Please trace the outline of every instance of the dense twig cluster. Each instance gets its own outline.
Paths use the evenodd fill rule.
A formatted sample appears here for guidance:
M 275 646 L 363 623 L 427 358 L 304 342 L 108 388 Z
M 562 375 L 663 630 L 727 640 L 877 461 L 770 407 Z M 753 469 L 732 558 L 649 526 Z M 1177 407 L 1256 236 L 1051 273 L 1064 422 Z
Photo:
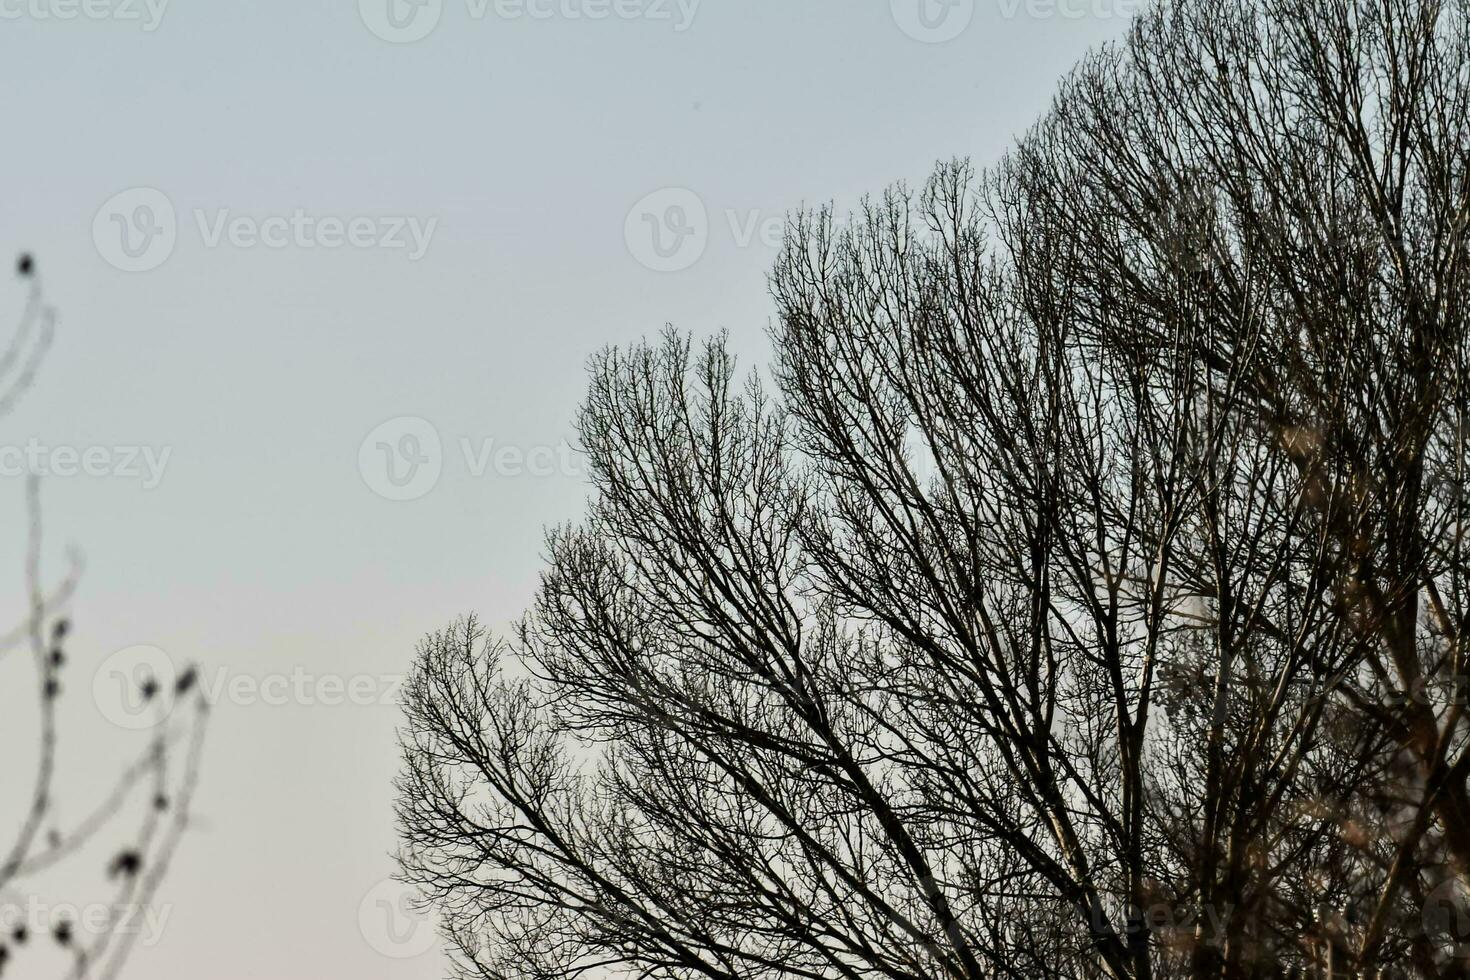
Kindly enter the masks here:
M 894 190 L 844 224 L 827 212 L 796 218 L 773 277 L 777 395 L 740 383 L 721 340 L 696 351 L 679 337 L 598 358 L 580 424 L 597 496 L 583 527 L 555 531 L 536 607 L 509 641 L 485 644 L 473 619 L 427 638 L 410 690 L 400 811 L 404 869 L 442 916 L 466 977 L 576 977 L 614 968 L 635 976 L 865 978 L 1446 978 L 1470 973 L 1470 718 L 1466 717 L 1470 428 L 1470 34 L 1463 4 L 1424 0 L 1174 0 L 1138 18 L 1125 42 L 1094 55 L 1065 82 L 1050 112 L 991 173 L 945 164 L 918 195 Z

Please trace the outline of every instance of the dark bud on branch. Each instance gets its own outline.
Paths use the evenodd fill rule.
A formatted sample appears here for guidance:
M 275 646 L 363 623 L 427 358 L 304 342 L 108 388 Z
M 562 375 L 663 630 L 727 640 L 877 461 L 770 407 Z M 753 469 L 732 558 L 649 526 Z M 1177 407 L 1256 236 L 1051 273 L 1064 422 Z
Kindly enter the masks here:
M 141 868 L 142 858 L 136 850 L 126 850 L 116 856 L 110 864 L 108 873 L 110 878 L 115 878 L 119 876 L 132 877 L 136 875 Z

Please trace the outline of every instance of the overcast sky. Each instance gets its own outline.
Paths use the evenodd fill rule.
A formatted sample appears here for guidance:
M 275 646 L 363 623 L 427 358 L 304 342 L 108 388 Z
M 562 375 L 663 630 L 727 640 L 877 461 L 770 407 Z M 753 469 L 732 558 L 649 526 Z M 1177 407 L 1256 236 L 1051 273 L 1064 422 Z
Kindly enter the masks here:
M 57 340 L 33 394 L 0 424 L 1 609 L 20 617 L 23 511 L 17 462 L 26 452 L 43 467 L 49 567 L 74 543 L 88 562 L 76 603 L 62 811 L 75 813 L 135 733 L 98 692 L 137 656 L 201 662 L 217 703 L 193 830 L 160 897 L 168 917 L 141 945 L 126 975 L 168 980 L 424 979 L 443 975 L 432 937 L 390 911 L 396 678 L 408 668 L 417 637 L 468 610 L 501 628 L 528 604 L 540 564 L 542 527 L 577 518 L 584 496 L 578 458 L 565 447 L 591 352 L 675 326 L 702 335 L 725 327 L 750 366 L 767 361 L 765 279 L 786 209 L 834 201 L 844 209 L 895 180 L 922 181 L 936 160 L 963 154 L 988 164 L 1047 106 L 1057 78 L 1092 45 L 1124 31 L 1130 0 L 378 0 L 0 0 L 0 249 L 35 251 L 48 294 L 62 314 Z M 7 280 L 0 308 L 13 315 L 21 295 Z

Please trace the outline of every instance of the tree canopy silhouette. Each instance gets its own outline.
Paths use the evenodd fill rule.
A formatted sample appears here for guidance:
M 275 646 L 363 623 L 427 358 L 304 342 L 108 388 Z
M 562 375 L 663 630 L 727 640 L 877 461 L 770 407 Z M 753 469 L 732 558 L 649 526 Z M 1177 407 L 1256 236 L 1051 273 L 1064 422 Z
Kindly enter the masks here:
M 1443 978 L 1470 974 L 1470 719 L 1466 719 L 1467 527 L 1467 246 L 1470 236 L 1470 37 L 1465 3 L 1434 0 L 1174 0 L 1151 9 L 1064 80 L 1050 110 L 995 168 L 942 164 L 919 193 L 897 187 L 846 220 L 827 210 L 794 217 L 770 284 L 777 312 L 771 385 L 742 380 L 721 338 L 700 346 L 678 336 L 597 356 L 579 425 L 596 495 L 583 525 L 556 530 L 535 607 L 509 638 L 489 641 L 471 617 L 425 639 L 409 692 L 400 801 L 404 871 L 442 916 L 463 976 L 561 978 L 617 971 L 638 977 L 970 978 Z

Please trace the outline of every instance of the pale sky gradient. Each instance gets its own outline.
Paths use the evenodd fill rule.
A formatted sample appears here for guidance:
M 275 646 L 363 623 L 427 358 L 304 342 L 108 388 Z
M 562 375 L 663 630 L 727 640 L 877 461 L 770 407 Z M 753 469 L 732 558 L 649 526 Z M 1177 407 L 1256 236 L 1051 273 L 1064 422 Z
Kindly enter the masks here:
M 965 28 L 943 44 L 913 38 L 912 0 L 702 0 L 688 24 L 639 15 L 655 0 L 621 0 L 606 19 L 571 18 L 580 0 L 543 0 L 535 19 L 518 6 L 443 0 L 436 29 L 417 42 L 393 45 L 370 32 L 355 0 L 172 0 L 151 32 L 143 0 L 85 0 L 93 12 L 139 12 L 141 20 L 87 18 L 80 0 L 0 0 L 0 259 L 31 249 L 63 320 L 36 391 L 0 425 L 0 446 L 145 447 L 171 453 L 156 488 L 126 474 L 53 476 L 43 483 L 51 568 L 69 541 L 87 555 L 68 688 L 72 746 L 137 739 L 106 720 L 90 698 L 91 677 L 114 651 L 144 643 L 203 664 L 212 679 L 401 675 L 420 635 L 471 609 L 500 628 L 528 604 L 540 565 L 542 527 L 578 517 L 584 487 L 551 450 L 569 437 L 590 353 L 674 326 L 702 335 L 727 327 L 749 366 L 767 361 L 766 271 L 775 253 L 756 222 L 833 199 L 844 209 L 895 180 L 922 181 L 936 160 L 962 154 L 988 164 L 1046 107 L 1058 76 L 1092 45 L 1126 29 L 1125 0 L 952 0 Z M 359 928 L 359 903 L 391 871 L 395 706 L 267 703 L 224 695 L 215 711 L 197 817 L 160 898 L 172 910 L 158 942 L 138 951 L 125 975 L 160 980 L 425 980 L 443 975 L 437 952 L 398 960 L 382 954 Z M 387 501 L 360 470 L 360 446 L 379 423 L 406 415 L 430 422 L 443 444 L 438 482 L 415 500 Z M 140 187 L 159 190 L 176 211 L 178 237 L 168 258 L 147 272 L 115 269 L 117 230 L 105 212 L 94 241 L 94 218 L 114 194 Z M 667 187 L 691 191 L 708 216 L 704 255 L 678 272 L 647 269 L 634 203 Z M 425 255 L 373 247 L 310 248 L 282 221 L 298 210 L 312 218 L 371 218 L 374 237 L 395 217 L 433 225 Z M 21 615 L 21 480 L 0 476 L 0 612 Z M 107 760 L 71 757 L 65 800 L 81 800 Z M 540 451 L 526 467 L 505 456 L 478 477 L 472 464 L 485 442 Z M 253 222 L 212 245 L 207 242 L 222 209 Z M 247 244 L 251 227 L 286 236 L 284 248 Z M 11 315 L 20 295 L 7 276 L 0 309 Z M 661 195 L 655 217 L 690 197 Z

